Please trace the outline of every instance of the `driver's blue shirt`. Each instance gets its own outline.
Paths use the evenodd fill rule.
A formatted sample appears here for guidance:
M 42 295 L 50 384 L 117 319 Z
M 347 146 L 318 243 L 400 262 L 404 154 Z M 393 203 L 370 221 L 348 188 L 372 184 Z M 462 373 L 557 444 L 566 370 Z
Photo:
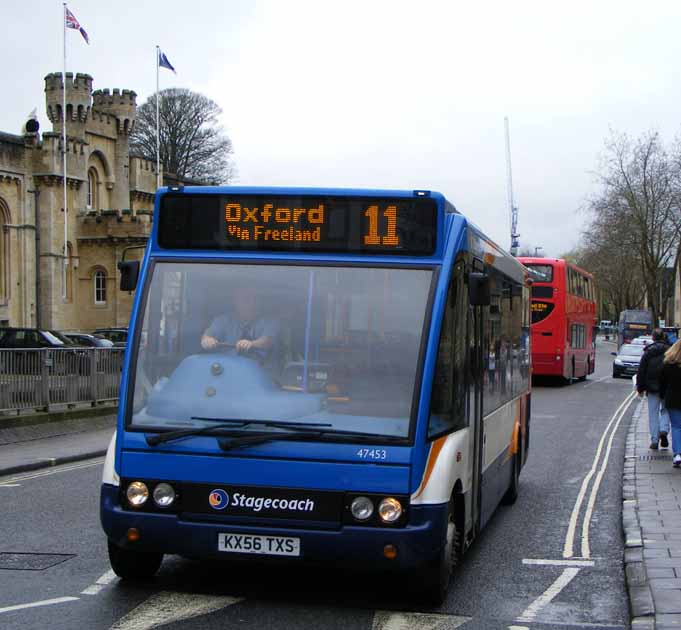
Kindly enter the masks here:
M 252 341 L 264 336 L 272 339 L 274 347 L 268 350 L 253 349 L 249 352 L 258 356 L 261 360 L 265 360 L 272 352 L 276 346 L 280 328 L 279 323 L 274 319 L 266 317 L 258 317 L 250 322 L 241 322 L 231 315 L 222 315 L 214 319 L 204 334 L 212 337 L 223 343 L 234 345 L 241 339 Z

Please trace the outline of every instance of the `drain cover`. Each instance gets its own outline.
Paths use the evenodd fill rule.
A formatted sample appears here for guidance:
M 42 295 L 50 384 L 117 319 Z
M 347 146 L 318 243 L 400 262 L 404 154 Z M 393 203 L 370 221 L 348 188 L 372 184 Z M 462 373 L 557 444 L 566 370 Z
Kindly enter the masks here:
M 0 569 L 7 570 L 21 570 L 42 571 L 74 557 L 76 554 L 56 554 L 34 553 L 0 553 Z
M 655 460 L 668 461 L 672 461 L 673 457 L 672 455 L 639 455 L 639 461 L 650 461 Z

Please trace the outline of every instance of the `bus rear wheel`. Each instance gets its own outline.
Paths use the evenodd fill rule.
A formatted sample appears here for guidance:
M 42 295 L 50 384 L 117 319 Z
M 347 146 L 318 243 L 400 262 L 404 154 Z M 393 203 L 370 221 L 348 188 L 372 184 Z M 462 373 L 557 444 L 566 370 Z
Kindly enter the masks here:
M 446 598 L 452 572 L 458 561 L 460 553 L 460 535 L 455 520 L 455 515 L 452 502 L 450 502 L 447 519 L 446 538 L 445 542 L 438 558 L 418 576 L 419 582 L 417 586 L 425 603 L 434 606 L 439 606 L 443 604 Z
M 163 560 L 163 554 L 150 552 L 141 552 L 133 551 L 121 548 L 109 541 L 108 544 L 108 553 L 111 566 L 115 574 L 124 580 L 139 581 L 152 578 L 157 572 Z

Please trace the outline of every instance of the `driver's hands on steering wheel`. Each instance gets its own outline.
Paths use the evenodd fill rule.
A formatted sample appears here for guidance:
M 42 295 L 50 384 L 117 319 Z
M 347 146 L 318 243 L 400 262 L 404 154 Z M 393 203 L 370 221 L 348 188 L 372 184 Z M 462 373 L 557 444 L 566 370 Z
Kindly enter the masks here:
M 208 335 L 204 335 L 201 340 L 201 346 L 205 349 L 212 349 L 218 345 L 218 340 L 213 337 Z
M 253 341 L 242 339 L 236 342 L 236 348 L 237 352 L 242 353 L 246 353 L 252 349 L 253 345 Z

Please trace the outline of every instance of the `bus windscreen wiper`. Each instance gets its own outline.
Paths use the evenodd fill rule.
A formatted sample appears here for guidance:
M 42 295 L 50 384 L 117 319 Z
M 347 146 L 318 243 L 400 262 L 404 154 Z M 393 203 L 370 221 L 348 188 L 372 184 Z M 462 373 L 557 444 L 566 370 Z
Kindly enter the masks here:
M 275 422 L 256 420 L 224 419 L 192 417 L 191 420 L 200 420 L 217 422 L 217 424 L 203 426 L 198 428 L 184 429 L 145 436 L 146 441 L 149 446 L 155 446 L 162 443 L 186 437 L 205 434 L 210 434 L 213 430 L 236 428 L 242 429 L 250 425 L 266 426 L 275 428 L 279 428 L 287 430 L 291 428 L 299 429 L 308 428 L 316 430 L 321 427 L 329 427 L 333 425 L 329 424 L 295 423 L 281 422 Z
M 248 446 L 252 446 L 272 441 L 304 439 L 314 435 L 317 437 L 336 436 L 347 438 L 360 438 L 366 440 L 370 440 L 379 438 L 381 442 L 403 442 L 405 438 L 398 436 L 390 436 L 381 434 L 339 430 L 328 430 L 320 429 L 302 430 L 301 429 L 286 433 L 272 432 L 263 432 L 239 436 L 230 439 L 224 438 L 218 438 L 219 447 L 223 450 L 228 450 Z

